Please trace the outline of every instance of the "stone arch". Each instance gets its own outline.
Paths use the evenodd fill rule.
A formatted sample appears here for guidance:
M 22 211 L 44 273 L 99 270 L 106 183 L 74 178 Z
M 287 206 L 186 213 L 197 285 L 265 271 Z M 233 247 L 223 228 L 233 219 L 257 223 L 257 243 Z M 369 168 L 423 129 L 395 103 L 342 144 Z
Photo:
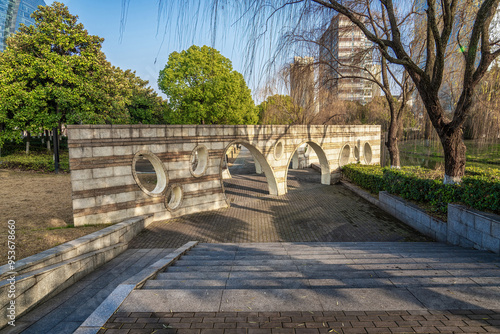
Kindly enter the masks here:
M 253 157 L 255 161 L 259 164 L 261 169 L 265 176 L 268 184 L 269 190 L 269 194 L 274 195 L 278 195 L 278 184 L 274 172 L 264 155 L 252 144 L 246 141 L 240 140 L 236 140 L 226 145 L 224 149 L 222 154 L 221 161 L 223 161 L 226 152 L 231 145 L 239 144 L 243 146 L 249 150 Z M 221 163 L 220 171 L 222 180 L 222 165 Z M 221 185 L 224 191 L 223 183 L 221 181 Z
M 299 160 L 298 147 L 292 155 L 291 163 L 292 169 L 298 169 L 299 167 Z
M 291 152 L 289 160 L 286 169 L 285 180 L 287 180 L 288 174 L 289 166 L 293 158 L 299 147 L 305 143 L 309 145 L 315 152 L 318 158 L 321 168 L 321 183 L 329 185 L 331 184 L 331 177 L 330 164 L 327 157 L 325 152 L 321 146 L 314 141 L 306 140 L 295 146 L 294 150 Z

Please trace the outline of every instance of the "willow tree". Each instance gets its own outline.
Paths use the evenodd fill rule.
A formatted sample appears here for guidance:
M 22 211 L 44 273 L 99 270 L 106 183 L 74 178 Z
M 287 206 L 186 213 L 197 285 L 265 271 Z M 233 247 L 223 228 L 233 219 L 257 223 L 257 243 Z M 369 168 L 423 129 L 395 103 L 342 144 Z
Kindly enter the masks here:
M 390 35 L 384 38 L 374 33 L 370 28 L 360 17 L 360 13 L 337 1 L 314 1 L 318 4 L 335 10 L 345 15 L 362 30 L 369 40 L 378 45 L 385 59 L 392 63 L 404 66 L 414 82 L 431 121 L 439 136 L 445 154 L 445 172 L 444 183 L 451 183 L 460 182 L 465 170 L 466 154 L 466 148 L 463 141 L 463 124 L 471 110 L 474 91 L 491 64 L 500 53 L 497 46 L 498 42 L 490 39 L 490 26 L 499 4 L 500 0 L 486 0 L 479 3 L 470 34 L 461 37 L 465 40 L 459 40 L 464 57 L 463 83 L 459 99 L 451 118 L 446 113 L 439 96 L 445 71 L 447 49 L 453 38 L 452 34 L 456 25 L 461 23 L 456 21 L 462 17 L 461 6 L 474 4 L 470 1 L 465 4 L 457 0 L 443 0 L 439 2 L 428 0 L 425 8 L 427 37 L 425 45 L 427 52 L 421 64 L 413 60 L 406 45 L 397 21 L 396 8 L 391 0 L 380 0 L 380 6 L 388 14 L 384 20 L 390 28 Z M 365 12 L 370 9 L 370 2 L 366 1 L 367 6 Z
M 246 36 L 249 42 L 248 52 L 250 65 L 254 64 L 256 55 L 265 53 L 269 46 L 269 40 L 285 31 L 297 29 L 320 19 L 341 13 L 350 19 L 370 41 L 377 45 L 384 58 L 390 63 L 403 66 L 412 80 L 422 100 L 427 113 L 440 139 L 445 154 L 445 183 L 459 182 L 464 174 L 466 158 L 465 154 L 466 148 L 463 141 L 463 124 L 470 113 L 475 89 L 500 51 L 498 47 L 499 42 L 490 35 L 490 26 L 499 4 L 500 0 L 423 0 L 414 2 L 421 5 L 417 12 L 413 12 L 408 1 L 376 0 L 277 0 L 272 2 L 248 0 L 212 0 L 212 27 L 215 32 L 222 18 L 229 18 L 242 27 L 240 33 Z M 464 64 L 462 73 L 463 79 L 458 100 L 451 115 L 447 114 L 439 95 L 443 82 L 446 64 L 446 55 L 453 43 L 458 43 L 463 54 L 462 60 Z M 426 35 L 424 42 L 425 54 L 421 61 L 412 59 L 410 50 L 413 46 L 411 42 L 411 35 L 404 31 L 401 21 L 410 16 L 418 16 L 426 18 L 420 21 L 425 25 Z M 190 8 L 199 4 L 199 0 L 182 1 L 187 12 L 179 17 L 186 18 Z M 458 28 L 464 18 L 470 18 L 468 33 Z M 162 0 L 159 5 L 173 6 L 174 2 Z M 387 33 L 378 33 L 387 26 Z M 381 12 L 385 15 L 373 15 Z M 463 15 L 466 7 L 467 14 Z
M 353 24 L 337 23 L 346 20 L 336 17 L 336 26 L 332 24 L 325 28 L 324 24 L 315 29 L 306 27 L 306 31 L 295 29 L 291 32 L 283 36 L 279 43 L 284 50 L 287 45 L 303 44 L 311 47 L 307 49 L 308 54 L 319 53 L 314 63 L 319 69 L 318 81 L 317 85 L 319 93 L 320 105 L 330 109 L 338 108 L 335 103 L 338 98 L 335 93 L 331 91 L 332 87 L 339 86 L 342 81 L 347 83 L 351 80 L 371 84 L 372 88 L 373 98 L 377 89 L 383 93 L 388 113 L 387 140 L 385 144 L 389 153 L 390 167 L 395 168 L 400 168 L 399 137 L 403 123 L 403 116 L 408 110 L 408 103 L 415 89 L 407 72 L 404 68 L 389 65 L 376 45 L 366 45 L 362 40 L 362 45 L 352 49 L 348 57 L 341 57 L 339 49 L 343 47 L 329 41 L 329 35 L 334 34 L 338 40 L 349 40 L 359 32 L 359 28 Z M 380 37 L 389 35 L 389 29 L 387 25 L 378 25 L 383 19 L 386 12 L 382 10 L 378 12 L 371 11 L 370 19 L 365 20 Z M 418 47 L 410 50 L 413 59 L 419 59 L 423 53 L 418 52 Z M 406 25 L 410 18 L 400 18 L 400 26 Z M 337 121 L 341 121 L 337 112 L 330 117 L 335 117 Z

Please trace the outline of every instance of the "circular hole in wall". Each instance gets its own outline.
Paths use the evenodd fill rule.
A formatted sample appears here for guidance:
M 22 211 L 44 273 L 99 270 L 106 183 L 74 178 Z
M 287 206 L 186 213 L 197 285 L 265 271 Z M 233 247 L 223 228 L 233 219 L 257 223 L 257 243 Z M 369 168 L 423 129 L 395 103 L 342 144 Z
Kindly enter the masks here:
M 361 160 L 360 159 L 360 154 L 359 149 L 356 145 L 354 149 L 354 156 L 357 161 Z
M 181 204 L 183 196 L 183 192 L 181 186 L 176 184 L 170 186 L 167 190 L 167 192 L 165 198 L 165 204 L 168 210 L 175 210 L 179 208 Z
M 372 150 L 370 145 L 368 142 L 364 144 L 364 155 L 365 163 L 367 164 L 371 164 L 372 160 Z
M 339 160 L 339 165 L 341 166 L 345 165 L 349 163 L 350 153 L 350 146 L 347 144 L 342 148 Z
M 167 175 L 163 164 L 159 158 L 151 152 L 147 151 L 141 151 L 136 153 L 133 159 L 133 176 L 136 182 L 144 192 L 152 196 L 158 196 L 163 193 L 167 186 Z
M 206 146 L 202 145 L 198 145 L 192 152 L 191 156 L 190 165 L 190 170 L 192 175 L 196 177 L 202 176 L 205 172 L 207 168 L 208 164 L 208 150 Z
M 284 153 L 284 147 L 283 140 L 282 142 L 281 140 L 277 142 L 274 147 L 274 156 L 276 160 L 280 160 L 282 157 Z

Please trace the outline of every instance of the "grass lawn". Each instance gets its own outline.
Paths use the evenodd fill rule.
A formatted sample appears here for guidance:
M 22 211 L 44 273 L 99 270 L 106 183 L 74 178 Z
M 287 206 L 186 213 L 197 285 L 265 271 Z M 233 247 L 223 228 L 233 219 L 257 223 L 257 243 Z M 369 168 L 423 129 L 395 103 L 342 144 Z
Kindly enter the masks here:
M 465 144 L 467 148 L 466 155 L 467 162 L 473 162 L 491 166 L 492 165 L 500 165 L 500 141 L 492 142 L 484 142 L 475 140 L 466 140 Z M 444 157 L 442 147 L 439 141 L 431 141 L 430 145 L 426 146 L 424 140 L 411 140 L 400 143 L 400 148 L 401 152 L 410 156 L 414 156 L 442 158 Z M 435 160 L 440 161 L 440 158 Z
M 0 169 L 0 223 L 0 238 L 3 242 L 4 251 L 0 251 L 0 265 L 7 263 L 7 249 L 8 221 L 13 219 L 16 223 L 16 260 L 32 255 L 66 242 L 99 230 L 110 225 L 73 227 L 70 173 L 54 174 Z

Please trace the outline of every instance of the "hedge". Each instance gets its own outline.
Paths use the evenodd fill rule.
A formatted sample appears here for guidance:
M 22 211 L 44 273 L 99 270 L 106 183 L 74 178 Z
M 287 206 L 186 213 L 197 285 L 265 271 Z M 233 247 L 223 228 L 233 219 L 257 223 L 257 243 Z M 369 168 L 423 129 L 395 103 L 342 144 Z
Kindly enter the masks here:
M 419 167 L 404 167 L 400 169 L 391 169 L 386 167 L 351 164 L 342 167 L 343 175 L 352 182 L 373 193 L 384 191 L 397 195 L 405 199 L 429 203 L 434 210 L 446 213 L 448 203 L 459 203 L 481 211 L 485 210 L 500 214 L 500 170 L 491 168 L 485 169 L 474 167 L 467 167 L 461 184 L 453 185 L 446 185 L 442 183 L 443 176 L 441 172 Z
M 55 170 L 53 158 L 53 155 L 49 154 L 31 153 L 27 155 L 23 152 L 17 152 L 12 154 L 5 156 L 0 157 L 0 168 L 15 169 L 35 171 L 49 172 L 53 172 Z M 60 171 L 69 172 L 69 160 L 68 153 L 62 153 L 60 156 Z

